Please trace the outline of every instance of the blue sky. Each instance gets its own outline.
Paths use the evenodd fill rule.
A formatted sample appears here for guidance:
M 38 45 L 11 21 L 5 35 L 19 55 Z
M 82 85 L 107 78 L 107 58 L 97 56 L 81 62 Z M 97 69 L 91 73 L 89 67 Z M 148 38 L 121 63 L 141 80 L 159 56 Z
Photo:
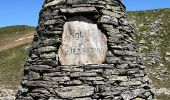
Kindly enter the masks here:
M 38 20 L 39 12 L 41 8 L 44 1 L 45 0 L 1 0 L 0 13 L 0 27 L 8 26 L 13 25 L 24 25 L 37 26 L 38 22 Z M 122 0 L 122 2 L 126 5 L 127 9 L 127 11 L 142 10 L 154 9 L 161 8 L 170 8 L 170 0 Z

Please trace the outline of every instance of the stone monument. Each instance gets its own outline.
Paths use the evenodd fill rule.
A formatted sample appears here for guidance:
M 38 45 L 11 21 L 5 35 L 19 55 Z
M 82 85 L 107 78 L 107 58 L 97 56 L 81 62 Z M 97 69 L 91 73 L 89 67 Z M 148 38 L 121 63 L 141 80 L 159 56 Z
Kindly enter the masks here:
M 36 30 L 28 59 L 25 65 L 24 70 L 23 78 L 16 97 L 16 100 L 154 100 L 154 95 L 151 90 L 150 82 L 145 71 L 145 67 L 140 59 L 136 50 L 136 43 L 134 40 L 134 34 L 133 29 L 128 22 L 125 11 L 125 7 L 120 0 L 46 0 L 40 12 L 39 24 Z

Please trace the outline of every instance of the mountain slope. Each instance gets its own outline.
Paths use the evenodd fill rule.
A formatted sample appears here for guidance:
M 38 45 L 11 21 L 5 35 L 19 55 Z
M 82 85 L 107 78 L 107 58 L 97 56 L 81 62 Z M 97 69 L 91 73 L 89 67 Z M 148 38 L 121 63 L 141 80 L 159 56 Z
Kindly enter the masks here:
M 19 26 L 12 26 L 4 27 L 0 28 L 0 51 L 1 51 L 14 47 L 18 46 L 22 44 L 29 43 L 32 41 L 33 35 L 35 32 L 35 31 L 34 27 L 27 26 L 21 25 Z
M 21 45 L 7 50 L 3 51 L 0 52 L 0 60 L 1 58 L 0 63 L 0 87 L 4 87 L 10 89 L 15 89 L 13 90 L 17 89 L 18 86 L 22 76 L 24 63 L 26 62 L 26 60 L 28 53 L 28 49 L 26 49 L 30 46 L 27 44 L 23 44 L 25 45 Z
M 145 60 L 148 67 L 153 66 L 159 66 L 167 68 L 170 70 L 170 58 L 169 60 L 170 52 L 170 9 L 161 9 L 157 10 L 153 10 L 134 12 L 130 12 L 128 13 L 129 21 L 130 19 L 132 23 L 135 28 L 137 34 L 136 35 L 136 39 L 138 43 L 138 48 L 142 55 L 144 60 Z
M 153 86 L 159 90 L 155 90 L 158 96 L 159 94 L 158 100 L 170 100 L 170 96 L 166 95 L 164 94 L 168 94 L 170 95 L 170 83 L 169 85 L 170 79 L 170 9 L 158 9 L 156 10 L 140 11 L 132 12 L 128 12 L 128 17 L 132 26 L 135 27 L 136 37 L 136 39 L 138 43 L 138 47 L 137 47 L 145 64 L 147 69 L 146 70 L 148 71 L 150 79 L 152 79 L 152 83 L 155 85 Z M 166 87 L 166 91 L 165 89 Z

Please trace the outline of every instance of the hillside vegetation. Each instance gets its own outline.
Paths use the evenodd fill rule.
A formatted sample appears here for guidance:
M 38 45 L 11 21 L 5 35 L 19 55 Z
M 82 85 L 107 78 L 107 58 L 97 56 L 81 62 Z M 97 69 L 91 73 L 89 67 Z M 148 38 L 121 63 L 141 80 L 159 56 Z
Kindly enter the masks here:
M 17 88 L 21 78 L 22 72 L 23 67 L 26 60 L 27 54 L 27 50 L 29 45 L 25 43 L 29 43 L 32 41 L 32 38 L 26 39 L 23 39 L 28 37 L 33 35 L 35 31 L 35 28 L 33 27 L 22 25 L 18 25 L 16 26 L 9 26 L 0 28 L 0 70 L 0 87 L 3 87 L 11 89 L 15 89 Z M 23 40 L 19 41 L 16 40 L 20 39 L 22 38 Z M 1 51 L 2 50 L 4 51 Z
M 23 25 L 19 25 L 17 26 L 13 26 L 1 27 L 0 30 L 0 43 L 4 42 L 3 41 L 8 39 L 12 37 L 16 37 L 24 35 L 29 33 L 36 30 L 34 29 L 36 28 L 32 27 Z
M 12 26 L 4 27 L 0 28 L 0 51 L 1 51 L 11 48 L 27 43 L 30 43 L 32 41 L 33 35 L 35 32 L 35 28 L 33 27 L 21 25 L 19 26 Z
M 138 47 L 141 54 L 146 62 L 146 63 L 148 66 L 149 67 L 153 66 L 160 67 L 164 67 L 170 70 L 170 30 L 170 9 L 161 9 L 159 10 L 153 10 L 134 12 L 129 12 L 128 15 L 130 16 L 128 16 L 131 21 L 131 22 L 135 27 L 135 31 L 137 32 L 136 37 L 136 39 L 138 43 Z
M 27 44 L 23 44 L 25 45 L 16 46 L 18 47 L 13 48 L 0 52 L 0 70 L 1 68 L 0 73 L 0 87 L 4 87 L 10 89 L 17 89 L 18 86 L 22 76 L 23 71 L 23 67 L 26 60 L 28 54 L 27 53 L 28 47 L 29 45 Z
M 150 79 L 152 79 L 152 81 L 154 85 L 154 87 L 158 89 L 167 88 L 167 90 L 170 90 L 170 45 L 170 9 L 160 9 L 156 10 L 140 11 L 132 12 L 128 12 L 128 17 L 132 26 L 135 27 L 136 37 L 136 39 L 138 43 L 138 51 L 139 51 L 148 71 Z M 161 94 L 160 93 L 159 100 L 170 100 L 170 96 L 169 96 Z M 170 95 L 170 91 L 163 91 L 165 92 L 169 92 Z M 163 98 L 164 96 L 164 99 L 160 99 Z

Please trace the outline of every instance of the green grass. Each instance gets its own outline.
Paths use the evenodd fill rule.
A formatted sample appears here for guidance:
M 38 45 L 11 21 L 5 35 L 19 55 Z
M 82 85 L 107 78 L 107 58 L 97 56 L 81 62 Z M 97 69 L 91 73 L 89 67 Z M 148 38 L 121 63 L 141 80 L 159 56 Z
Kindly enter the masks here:
M 136 31 L 137 34 L 136 35 L 137 38 L 136 39 L 138 43 L 141 39 L 143 39 L 147 42 L 146 44 L 149 48 L 148 50 L 144 50 L 143 53 L 147 53 L 152 52 L 154 51 L 156 47 L 159 47 L 160 49 L 159 54 L 160 52 L 161 59 L 160 63 L 161 61 L 165 66 L 165 67 L 169 69 L 170 72 L 170 63 L 169 61 L 165 61 L 165 54 L 166 52 L 170 52 L 170 15 L 170 9 L 159 9 L 161 10 L 156 10 L 140 11 L 132 12 L 128 12 L 128 15 L 129 19 L 133 19 L 135 20 L 137 24 L 139 29 L 137 30 Z M 159 20 L 157 19 L 162 19 L 162 24 L 159 26 L 163 28 L 161 29 L 157 32 L 158 36 L 152 36 L 142 35 L 141 33 L 149 31 L 149 25 L 155 21 L 155 20 Z M 157 43 L 159 42 L 160 44 L 158 46 L 156 46 L 150 42 L 153 41 Z M 142 24 L 145 26 L 140 26 L 138 25 Z
M 162 95 L 157 96 L 157 99 L 160 100 L 170 100 L 170 96 L 161 94 Z
M 1 27 L 0 30 L 0 42 L 1 42 L 5 39 L 9 38 L 9 36 L 12 37 L 14 37 L 22 35 L 27 34 L 27 33 L 35 30 L 34 27 L 27 26 L 23 25 L 15 25 L 17 26 L 13 26 Z
M 9 49 L 5 51 L 0 52 L 0 70 L 1 68 L 0 73 L 0 86 L 4 86 L 6 88 L 13 89 L 17 89 L 18 86 L 22 76 L 23 71 L 23 67 L 27 57 L 27 50 L 24 48 L 29 44 L 24 44 L 26 45 L 22 45 L 11 49 Z
M 152 66 L 150 66 L 146 64 L 146 68 L 149 70 L 153 70 L 151 71 L 154 72 L 157 70 L 155 69 L 160 67 L 160 63 L 164 64 L 164 68 L 168 69 L 169 72 L 170 72 L 170 61 L 166 61 L 165 59 L 166 55 L 166 52 L 170 52 L 170 9 L 161 9 L 157 10 L 139 11 L 132 12 L 128 12 L 128 18 L 131 20 L 135 20 L 136 24 L 138 29 L 134 30 L 136 31 L 136 41 L 139 43 L 140 40 L 142 39 L 146 41 L 145 47 L 146 45 L 148 48 L 149 49 L 145 49 L 141 52 L 145 54 L 154 52 L 157 47 L 160 49 L 158 50 L 160 55 L 160 61 L 156 61 L 156 63 Z M 163 81 L 161 80 L 156 79 L 155 76 L 150 75 L 150 79 L 152 79 L 153 83 L 154 84 L 156 88 L 162 88 L 160 87 L 170 88 L 170 73 L 169 73 L 169 77 L 165 76 L 162 76 Z M 150 24 L 156 21 L 154 20 L 158 20 L 159 19 L 163 20 L 160 22 L 163 23 L 159 26 L 163 28 L 156 32 L 158 34 L 157 36 L 153 36 L 146 34 L 144 35 L 140 33 L 148 32 L 149 30 L 149 25 L 152 25 Z M 165 97 L 162 95 L 161 94 L 158 98 L 158 100 L 170 100 L 170 96 L 165 96 L 166 97 L 163 99 L 160 98 Z M 151 41 L 154 41 L 155 43 L 159 43 L 158 45 L 152 44 Z M 139 26 L 142 25 L 143 23 L 143 26 Z M 147 61 L 146 62 L 147 64 Z

